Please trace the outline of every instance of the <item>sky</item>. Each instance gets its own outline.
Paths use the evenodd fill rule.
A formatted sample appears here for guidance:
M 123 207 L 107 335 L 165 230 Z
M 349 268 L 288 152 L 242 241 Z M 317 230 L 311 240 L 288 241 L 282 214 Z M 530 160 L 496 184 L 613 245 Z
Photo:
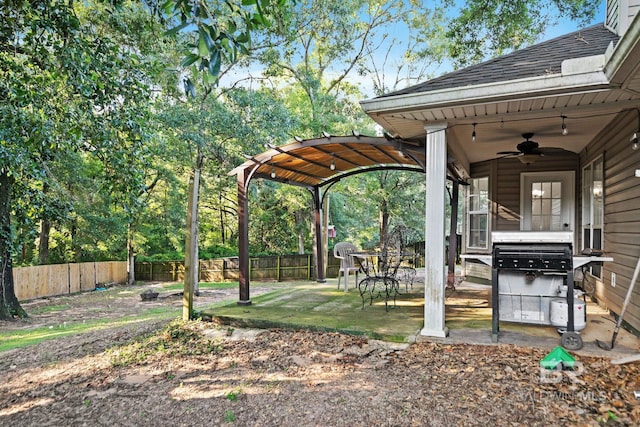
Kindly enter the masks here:
M 580 28 L 578 24 L 574 22 L 564 21 L 547 29 L 545 33 L 538 42 L 549 40 L 562 35 L 576 31 Z M 375 96 L 373 89 L 373 83 L 371 78 L 360 76 L 356 73 L 352 73 L 351 82 L 357 84 L 363 93 L 362 99 L 371 98 Z M 450 64 L 445 63 L 429 69 L 429 73 L 430 77 L 435 77 L 444 74 L 453 70 Z M 246 70 L 239 70 L 220 80 L 223 87 L 228 82 L 234 82 L 248 74 Z M 388 32 L 400 40 L 406 40 L 408 32 L 406 28 L 399 26 L 395 28 L 390 28 Z M 596 15 L 595 19 L 589 25 L 603 22 L 605 16 L 606 0 L 601 0 L 600 10 Z M 259 66 L 253 66 L 249 71 L 251 75 L 255 77 L 261 74 Z M 389 72 L 386 77 L 388 80 L 396 77 L 395 71 L 391 72 L 394 67 L 391 63 L 389 66 Z M 400 56 L 405 52 L 403 48 L 396 49 Z M 395 61 L 402 61 L 402 57 L 398 56 Z M 396 88 L 397 89 L 408 86 L 408 83 Z M 386 87 L 392 87 L 388 82 Z M 330 73 L 326 78 L 331 78 Z M 410 84 L 418 83 L 414 81 Z

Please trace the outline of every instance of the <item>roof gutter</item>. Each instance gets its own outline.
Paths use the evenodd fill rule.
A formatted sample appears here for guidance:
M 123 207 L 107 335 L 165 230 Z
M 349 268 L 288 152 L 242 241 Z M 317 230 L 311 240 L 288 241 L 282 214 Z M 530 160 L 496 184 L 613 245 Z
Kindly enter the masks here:
M 399 95 L 391 97 L 381 97 L 361 101 L 361 106 L 366 113 L 371 114 L 396 112 L 410 110 L 418 108 L 439 108 L 472 104 L 479 102 L 494 102 L 527 97 L 560 93 L 606 90 L 610 88 L 610 83 L 602 68 L 598 70 L 580 73 L 562 74 L 557 74 L 517 80 L 433 91 Z

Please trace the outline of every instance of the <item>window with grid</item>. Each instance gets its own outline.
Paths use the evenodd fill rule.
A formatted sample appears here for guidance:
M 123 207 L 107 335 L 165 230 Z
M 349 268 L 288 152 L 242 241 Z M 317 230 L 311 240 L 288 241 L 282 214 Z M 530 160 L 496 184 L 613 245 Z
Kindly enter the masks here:
M 563 229 L 562 212 L 562 182 L 558 181 L 547 181 L 543 182 L 532 182 L 531 199 L 531 230 L 544 231 L 559 231 Z
M 489 180 L 487 176 L 482 178 L 474 178 L 469 181 L 467 205 L 468 206 L 467 225 L 467 247 L 475 249 L 488 249 L 489 219 Z

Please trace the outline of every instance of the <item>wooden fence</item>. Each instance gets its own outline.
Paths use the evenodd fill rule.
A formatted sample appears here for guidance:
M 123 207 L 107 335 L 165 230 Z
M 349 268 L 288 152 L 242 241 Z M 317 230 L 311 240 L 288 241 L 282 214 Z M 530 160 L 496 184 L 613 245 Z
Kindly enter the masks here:
M 280 281 L 295 280 L 311 280 L 316 278 L 316 269 L 313 262 L 313 256 L 309 254 L 291 255 L 256 257 L 251 257 L 249 261 L 249 277 L 251 281 L 270 280 Z M 136 280 L 147 281 L 184 281 L 184 266 L 183 261 L 172 261 L 170 262 L 140 262 L 135 264 L 135 274 Z M 200 269 L 199 282 L 214 282 L 237 281 L 239 277 L 239 262 L 237 256 L 217 259 L 205 260 L 200 260 Z M 327 262 L 326 277 L 337 277 L 340 264 L 340 261 L 329 254 Z M 415 267 L 424 267 L 424 258 L 422 254 L 416 252 Z
M 249 278 L 256 281 L 265 280 L 285 281 L 290 280 L 310 280 L 316 277 L 312 254 L 305 254 L 301 255 L 293 255 L 253 257 L 249 261 Z M 140 262 L 135 264 L 135 274 L 136 280 L 149 281 L 182 281 L 184 277 L 184 266 L 183 261 L 173 261 L 169 262 Z M 239 277 L 239 261 L 237 256 L 217 259 L 205 260 L 200 260 L 200 269 L 199 282 L 214 282 L 237 281 Z M 340 261 L 330 256 L 328 261 L 327 276 L 336 278 Z
M 70 264 L 60 264 L 13 268 L 13 273 L 15 292 L 18 300 L 24 300 L 75 293 L 82 291 L 93 290 L 101 284 L 112 283 L 122 283 L 127 281 L 127 263 L 123 261 L 115 261 L 111 262 L 93 262 Z
M 123 261 L 92 262 L 73 264 L 61 264 L 14 268 L 13 272 L 16 295 L 19 300 L 23 300 L 76 293 L 82 291 L 93 290 L 102 284 L 115 283 L 127 283 L 127 263 Z M 313 262 L 313 256 L 309 254 L 295 255 L 252 257 L 249 262 L 249 277 L 251 281 L 270 280 L 278 281 L 299 280 L 312 280 L 316 278 L 316 269 Z M 135 267 L 135 279 L 142 281 L 184 281 L 184 261 L 172 261 L 170 262 L 136 262 Z M 209 282 L 237 281 L 239 277 L 239 262 L 237 256 L 219 259 L 201 260 L 199 282 Z M 337 277 L 340 261 L 329 254 L 327 262 L 326 278 Z M 416 261 L 416 267 L 422 266 L 423 258 L 418 254 Z

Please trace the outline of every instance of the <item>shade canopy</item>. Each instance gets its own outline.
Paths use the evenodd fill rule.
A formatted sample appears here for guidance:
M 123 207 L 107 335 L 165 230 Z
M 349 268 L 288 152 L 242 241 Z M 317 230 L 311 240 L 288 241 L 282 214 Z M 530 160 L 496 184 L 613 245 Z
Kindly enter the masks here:
M 355 134 L 350 136 L 335 136 L 327 135 L 320 138 L 303 140 L 298 139 L 294 142 L 280 147 L 273 146 L 266 152 L 250 157 L 246 162 L 232 170 L 229 174 L 235 175 L 246 171 L 248 180 L 255 178 L 262 178 L 310 188 L 322 187 L 347 176 L 379 169 L 396 169 L 424 172 L 425 156 L 424 145 L 389 137 L 373 137 Z

